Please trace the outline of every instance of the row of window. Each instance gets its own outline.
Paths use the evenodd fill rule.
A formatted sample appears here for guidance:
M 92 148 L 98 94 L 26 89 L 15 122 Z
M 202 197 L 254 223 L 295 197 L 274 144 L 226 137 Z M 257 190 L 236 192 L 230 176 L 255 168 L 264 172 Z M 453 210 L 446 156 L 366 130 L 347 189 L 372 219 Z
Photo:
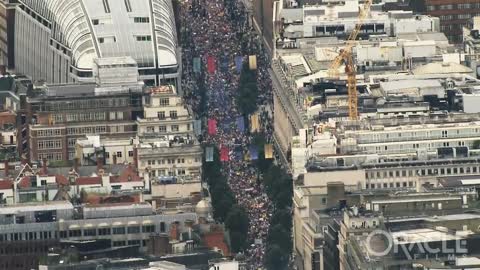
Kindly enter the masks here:
M 366 172 L 366 179 L 381 179 L 399 177 L 405 177 L 424 176 L 445 175 L 460 174 L 464 174 L 477 173 L 479 168 L 475 166 L 471 167 L 469 166 L 467 167 L 440 168 L 429 168 L 404 170 L 386 171 L 372 171 Z
M 178 164 L 183 164 L 185 163 L 185 159 L 184 158 L 180 158 L 176 160 L 174 159 L 169 159 L 155 160 L 148 160 L 147 163 L 149 165 L 154 165 L 159 164 L 157 165 L 170 164 L 175 164 L 175 160 Z
M 102 133 L 106 133 L 107 131 L 107 127 L 105 126 L 97 126 L 91 127 L 93 126 L 90 126 L 86 127 L 77 127 L 67 128 L 67 135 L 77 135 L 90 134 L 94 133 L 97 134 Z
M 169 114 L 171 119 L 177 119 L 178 117 L 177 111 L 176 110 L 174 111 L 170 111 Z M 166 119 L 166 116 L 164 111 L 161 111 L 157 113 L 159 119 L 164 120 L 162 119 Z
M 182 176 L 186 175 L 186 171 L 185 169 L 169 170 L 161 169 L 159 170 L 153 170 L 149 171 L 149 177 L 152 178 L 156 176 Z
M 117 158 L 121 158 L 123 157 L 123 153 L 120 151 L 116 151 L 118 152 L 112 152 L 112 155 L 116 155 Z M 133 151 L 128 151 L 128 155 L 129 157 L 133 157 L 134 155 Z M 110 158 L 110 152 L 105 152 L 105 156 L 106 158 Z
M 145 35 L 143 36 L 136 36 L 136 40 L 139 41 L 151 41 L 152 39 L 150 35 Z
M 59 235 L 61 239 L 62 238 L 74 237 L 89 236 L 93 236 L 122 235 L 127 234 L 150 233 L 155 233 L 155 225 L 145 225 L 141 226 L 118 227 L 108 228 L 101 228 L 95 229 L 97 228 L 85 229 L 83 231 L 83 235 L 81 229 L 77 229 L 66 231 L 60 231 Z M 160 225 L 160 231 L 165 233 L 165 224 L 163 221 Z
M 458 4 L 454 4 L 434 5 L 428 5 L 427 7 L 427 11 L 443 10 L 462 9 L 473 9 L 480 8 L 480 3 L 460 3 Z
M 85 113 L 72 113 L 66 114 L 66 122 L 76 122 L 95 121 L 102 121 L 106 120 L 106 116 L 105 112 L 89 112 Z
M 112 108 L 125 107 L 133 105 L 129 97 L 123 97 L 113 97 L 108 99 L 104 98 L 92 99 L 76 100 L 68 102 L 63 101 L 61 102 L 48 102 L 40 105 L 36 105 L 32 108 L 34 111 L 38 111 L 42 112 L 47 111 L 61 111 L 70 110 L 89 109 Z M 62 117 L 61 114 L 56 114 L 60 117 Z M 132 101 L 136 102 L 135 100 Z M 137 102 L 141 103 L 140 101 Z
M 40 130 L 36 131 L 36 136 L 39 137 L 44 137 L 61 136 L 62 134 L 62 130 L 60 129 L 46 129 L 44 130 Z
M 62 147 L 62 145 L 61 140 L 41 140 L 37 142 L 37 144 L 38 150 L 49 149 L 61 149 Z
M 163 125 L 162 126 L 158 126 L 158 130 L 156 132 L 155 126 L 147 126 L 147 133 L 155 133 L 153 132 L 163 133 L 167 132 L 167 126 Z M 179 130 L 179 125 L 171 125 L 170 127 L 170 131 L 174 132 L 178 132 Z
M 365 187 L 367 189 L 372 189 L 379 188 L 377 189 L 386 188 L 399 188 L 414 187 L 416 184 L 412 181 L 405 182 L 405 181 L 403 182 L 398 182 L 392 183 L 394 182 L 386 183 L 372 183 L 368 184 L 368 182 Z
M 46 159 L 52 161 L 58 161 L 63 160 L 63 154 L 60 152 L 50 152 L 48 153 L 39 153 L 38 156 L 38 160 L 41 160 Z

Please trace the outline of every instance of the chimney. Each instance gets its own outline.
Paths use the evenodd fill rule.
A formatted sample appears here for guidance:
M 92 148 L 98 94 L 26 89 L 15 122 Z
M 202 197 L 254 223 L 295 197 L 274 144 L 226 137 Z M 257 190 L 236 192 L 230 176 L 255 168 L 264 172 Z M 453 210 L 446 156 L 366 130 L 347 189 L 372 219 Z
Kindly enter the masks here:
M 42 173 L 45 175 L 49 174 L 48 173 L 47 160 L 45 157 L 42 161 Z
M 5 161 L 4 159 L 4 167 L 5 177 L 8 177 L 9 173 L 9 162 L 7 158 Z
M 116 165 L 117 163 L 117 156 L 115 153 L 113 156 L 113 164 Z
M 133 163 L 136 169 L 137 167 L 138 169 L 138 150 L 135 146 L 133 149 L 134 154 L 133 159 L 135 160 L 133 160 L 134 162 Z
M 79 162 L 79 158 L 74 158 L 74 169 L 77 174 L 78 172 Z

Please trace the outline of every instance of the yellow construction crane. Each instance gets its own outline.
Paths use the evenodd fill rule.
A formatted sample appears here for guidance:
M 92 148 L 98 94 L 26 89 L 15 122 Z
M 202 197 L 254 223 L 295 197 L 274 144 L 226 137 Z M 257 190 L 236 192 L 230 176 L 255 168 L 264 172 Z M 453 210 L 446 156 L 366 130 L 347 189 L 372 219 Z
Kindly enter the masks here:
M 339 78 L 339 69 L 342 64 L 345 64 L 345 72 L 347 76 L 348 97 L 349 109 L 349 116 L 350 120 L 358 120 L 358 102 L 356 84 L 356 69 L 355 65 L 353 61 L 352 50 L 355 45 L 357 38 L 365 19 L 368 15 L 373 0 L 365 0 L 363 7 L 359 10 L 358 22 L 357 22 L 354 30 L 350 34 L 346 42 L 345 48 L 341 50 L 338 56 L 334 59 L 329 68 L 328 74 L 330 78 L 337 79 Z

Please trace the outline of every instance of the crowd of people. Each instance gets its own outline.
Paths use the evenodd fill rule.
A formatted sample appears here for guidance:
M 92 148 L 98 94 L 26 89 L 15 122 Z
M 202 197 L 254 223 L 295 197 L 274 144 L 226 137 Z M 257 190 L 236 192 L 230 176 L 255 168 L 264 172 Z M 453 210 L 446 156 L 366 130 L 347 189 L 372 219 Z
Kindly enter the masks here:
M 258 103 L 263 132 L 268 143 L 272 141 L 271 112 L 272 97 L 271 82 L 267 71 L 269 65 L 268 58 L 263 51 L 259 39 L 254 33 L 248 24 L 247 14 L 240 1 L 220 0 L 183 0 L 180 7 L 181 29 L 181 35 L 183 51 L 183 85 L 185 100 L 200 117 L 217 120 L 217 131 L 215 135 L 204 134 L 203 143 L 231 149 L 229 161 L 224 163 L 223 173 L 228 179 L 229 184 L 236 197 L 237 203 L 245 208 L 248 213 L 250 222 L 248 237 L 249 247 L 244 251 L 249 265 L 254 269 L 262 268 L 265 251 L 265 245 L 269 227 L 269 220 L 272 214 L 272 205 L 259 178 L 258 170 L 251 161 L 246 160 L 236 153 L 234 149 L 248 149 L 253 137 L 248 131 L 242 132 L 235 123 L 237 118 L 241 115 L 235 103 L 235 95 L 238 88 L 240 75 L 233 59 L 237 56 L 243 56 L 244 61 L 248 61 L 248 55 L 257 55 L 257 84 L 259 91 Z M 217 63 L 215 72 L 211 73 L 206 71 L 208 57 L 214 57 Z M 201 57 L 203 72 L 194 71 L 194 57 Z M 223 59 L 229 59 L 227 66 L 220 63 Z M 203 96 L 200 92 L 202 87 L 204 91 Z

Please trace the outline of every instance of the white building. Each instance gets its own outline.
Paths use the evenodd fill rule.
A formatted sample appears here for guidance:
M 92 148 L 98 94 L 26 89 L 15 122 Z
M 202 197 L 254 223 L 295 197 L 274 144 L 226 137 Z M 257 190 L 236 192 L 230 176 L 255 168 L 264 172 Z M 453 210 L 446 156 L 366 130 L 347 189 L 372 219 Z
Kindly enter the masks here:
M 162 181 L 168 178 L 174 182 L 173 178 L 183 181 L 190 181 L 199 180 L 201 175 L 202 157 L 202 149 L 194 134 L 193 124 L 194 120 L 190 112 L 184 104 L 182 99 L 176 92 L 174 87 L 170 86 L 163 86 L 150 90 L 144 97 L 144 117 L 137 120 L 138 132 L 138 143 L 136 146 L 139 173 L 146 179 Z
M 284 9 L 280 11 L 279 17 L 289 24 L 285 28 L 284 37 L 292 39 L 301 37 L 308 38 L 327 36 L 346 36 L 353 31 L 358 20 L 359 10 L 362 5 L 356 0 L 347 0 L 340 4 L 330 3 L 321 5 L 303 6 L 301 12 L 296 9 Z M 360 35 L 368 34 L 386 34 L 390 36 L 394 36 L 404 33 L 427 32 L 439 32 L 439 19 L 427 16 L 415 15 L 409 11 L 394 11 L 384 12 L 373 6 L 370 11 L 361 28 Z M 301 21 L 301 26 L 297 23 Z
M 153 85 L 164 83 L 169 83 L 179 86 L 180 63 L 179 59 L 175 22 L 171 0 L 143 0 L 137 1 L 127 0 L 123 1 L 101 0 L 19 0 L 15 12 L 15 54 L 16 72 L 28 75 L 34 80 L 44 80 L 49 83 L 88 82 L 94 82 L 92 68 L 94 59 L 98 58 L 130 56 L 138 63 L 138 70 L 140 77 L 146 84 Z

